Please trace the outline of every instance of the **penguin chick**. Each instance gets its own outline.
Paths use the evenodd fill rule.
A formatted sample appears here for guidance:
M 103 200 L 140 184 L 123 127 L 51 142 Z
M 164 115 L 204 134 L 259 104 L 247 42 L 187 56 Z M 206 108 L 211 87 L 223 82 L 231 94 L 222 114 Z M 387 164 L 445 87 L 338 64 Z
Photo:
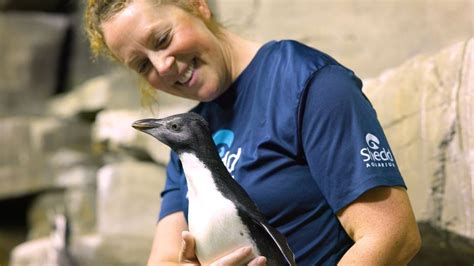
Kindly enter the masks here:
M 188 198 L 189 202 L 188 219 L 189 231 L 194 235 L 196 243 L 196 255 L 201 263 L 209 263 L 241 247 L 251 246 L 255 257 L 261 255 L 267 257 L 267 265 L 296 265 L 293 254 L 284 236 L 279 233 L 276 229 L 272 228 L 245 191 L 231 176 L 222 162 L 214 143 L 206 121 L 200 116 L 194 113 L 184 113 L 161 119 L 142 119 L 133 123 L 133 127 L 154 137 L 174 150 L 178 155 L 182 164 L 188 187 Z

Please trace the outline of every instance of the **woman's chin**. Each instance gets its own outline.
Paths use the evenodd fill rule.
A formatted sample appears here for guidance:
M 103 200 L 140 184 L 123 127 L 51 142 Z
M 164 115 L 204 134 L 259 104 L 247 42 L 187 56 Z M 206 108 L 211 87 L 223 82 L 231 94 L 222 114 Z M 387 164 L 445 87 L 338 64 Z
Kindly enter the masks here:
M 197 100 L 201 102 L 208 102 L 212 101 L 218 97 L 223 93 L 218 90 L 219 89 L 204 89 L 206 90 L 199 91 L 195 100 Z

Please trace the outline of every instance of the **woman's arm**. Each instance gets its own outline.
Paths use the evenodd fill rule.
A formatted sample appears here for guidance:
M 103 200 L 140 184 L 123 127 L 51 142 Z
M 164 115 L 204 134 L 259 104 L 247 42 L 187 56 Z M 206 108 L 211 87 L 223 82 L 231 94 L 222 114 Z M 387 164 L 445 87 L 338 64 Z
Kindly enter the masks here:
M 419 232 L 413 212 L 405 189 L 398 187 L 380 187 L 369 190 L 365 193 L 354 202 L 345 208 L 339 211 L 337 215 L 343 227 L 355 243 L 346 253 L 339 262 L 340 265 L 406 265 L 415 255 L 418 251 L 421 245 L 421 241 Z
M 147 264 L 148 266 L 159 265 L 177 265 L 179 264 L 178 260 L 180 253 L 182 242 L 183 241 L 181 236 L 182 232 L 188 230 L 187 227 L 183 212 L 175 212 L 165 217 L 159 221 L 156 227 L 155 234 L 151 251 Z
M 152 248 L 147 265 L 150 266 L 160 265 L 158 266 L 173 265 L 187 265 L 189 266 L 200 265 L 195 254 L 195 245 L 193 236 L 187 231 L 188 229 L 183 212 L 176 212 L 165 217 L 159 221 L 156 230 Z M 245 247 L 236 250 L 230 253 L 210 265 L 242 265 L 242 262 L 248 261 L 249 257 L 253 256 L 249 247 Z M 251 261 L 248 265 L 251 266 L 262 266 L 266 264 L 266 258 L 259 256 Z

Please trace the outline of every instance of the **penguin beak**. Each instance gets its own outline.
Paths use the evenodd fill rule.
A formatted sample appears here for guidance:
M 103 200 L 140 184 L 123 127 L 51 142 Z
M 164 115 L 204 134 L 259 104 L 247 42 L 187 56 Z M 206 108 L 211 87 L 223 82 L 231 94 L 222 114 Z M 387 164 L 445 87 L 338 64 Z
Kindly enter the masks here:
M 132 127 L 138 130 L 143 131 L 149 129 L 156 128 L 161 126 L 160 120 L 158 119 L 143 119 L 135 121 L 132 125 Z

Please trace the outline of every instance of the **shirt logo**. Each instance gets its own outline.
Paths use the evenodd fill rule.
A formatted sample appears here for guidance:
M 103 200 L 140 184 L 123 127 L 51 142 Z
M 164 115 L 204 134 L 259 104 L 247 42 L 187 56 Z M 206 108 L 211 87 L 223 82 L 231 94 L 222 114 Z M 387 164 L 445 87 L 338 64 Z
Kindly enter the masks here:
M 368 133 L 365 137 L 365 142 L 366 140 L 367 147 L 362 148 L 360 151 L 360 155 L 362 155 L 363 162 L 365 163 L 366 168 L 375 167 L 395 167 L 395 162 L 393 156 L 391 152 L 388 148 L 381 147 L 379 139 L 375 135 Z
M 376 150 L 379 148 L 380 141 L 379 141 L 377 137 L 369 133 L 365 136 L 366 142 L 369 148 Z
M 231 149 L 234 139 L 234 133 L 229 130 L 224 129 L 218 131 L 213 135 L 213 139 L 215 144 L 217 148 L 222 161 L 231 175 L 235 169 L 235 166 L 240 158 L 242 150 L 241 146 L 238 148 L 236 153 L 231 153 L 230 149 Z

